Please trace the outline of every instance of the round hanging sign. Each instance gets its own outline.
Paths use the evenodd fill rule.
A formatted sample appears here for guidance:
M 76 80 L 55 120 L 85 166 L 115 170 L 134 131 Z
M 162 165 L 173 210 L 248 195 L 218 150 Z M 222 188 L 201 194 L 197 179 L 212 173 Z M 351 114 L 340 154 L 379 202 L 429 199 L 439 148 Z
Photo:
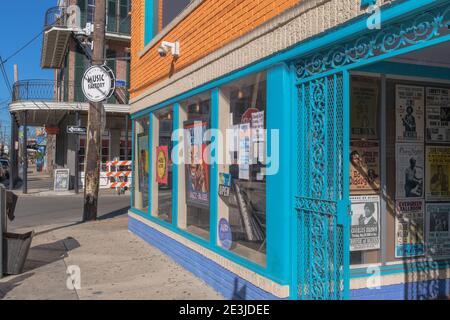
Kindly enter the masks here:
M 100 102 L 105 100 L 112 96 L 114 92 L 115 88 L 115 79 L 114 74 L 110 68 L 104 65 L 102 66 L 93 66 L 88 68 L 84 74 L 82 82 L 82 89 L 85 96 L 89 101 L 96 102 Z

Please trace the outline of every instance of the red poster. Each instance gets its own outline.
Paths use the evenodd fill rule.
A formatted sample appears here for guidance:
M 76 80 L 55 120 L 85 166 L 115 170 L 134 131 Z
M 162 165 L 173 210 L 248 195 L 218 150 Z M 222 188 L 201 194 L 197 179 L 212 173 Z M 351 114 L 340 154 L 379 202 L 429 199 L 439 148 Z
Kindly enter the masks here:
M 160 146 L 156 148 L 156 180 L 158 184 L 164 185 L 168 185 L 168 146 Z

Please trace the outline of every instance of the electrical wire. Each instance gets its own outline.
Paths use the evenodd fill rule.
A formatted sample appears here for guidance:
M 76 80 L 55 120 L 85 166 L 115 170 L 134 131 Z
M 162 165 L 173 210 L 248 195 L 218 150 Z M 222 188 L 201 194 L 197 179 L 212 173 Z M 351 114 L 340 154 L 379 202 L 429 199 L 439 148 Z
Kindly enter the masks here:
M 0 55 L 0 70 L 2 74 L 5 84 L 10 95 L 11 98 L 12 96 L 12 89 L 11 84 L 8 77 L 7 73 L 4 66 L 4 61 Z
M 13 57 L 20 53 L 22 51 L 26 48 L 42 35 L 45 31 L 45 29 L 42 30 L 42 31 L 25 44 L 21 47 L 18 49 L 4 60 L 3 59 L 3 64 L 5 63 Z

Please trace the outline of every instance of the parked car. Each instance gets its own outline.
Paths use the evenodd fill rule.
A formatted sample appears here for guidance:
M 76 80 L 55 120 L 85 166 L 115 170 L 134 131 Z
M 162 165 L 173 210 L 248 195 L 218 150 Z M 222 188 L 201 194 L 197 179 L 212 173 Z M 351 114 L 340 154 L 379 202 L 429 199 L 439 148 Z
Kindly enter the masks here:
M 9 178 L 10 173 L 9 175 L 10 168 L 9 161 L 6 159 L 0 159 L 0 165 L 1 163 L 0 169 L 1 167 L 0 173 L 2 178 L 6 179 L 10 179 Z

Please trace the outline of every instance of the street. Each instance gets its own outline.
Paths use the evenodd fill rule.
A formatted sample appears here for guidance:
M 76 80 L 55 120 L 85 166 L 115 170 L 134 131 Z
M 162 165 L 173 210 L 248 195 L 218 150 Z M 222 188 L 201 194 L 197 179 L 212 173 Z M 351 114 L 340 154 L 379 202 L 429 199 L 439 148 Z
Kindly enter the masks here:
M 79 222 L 82 218 L 83 198 L 82 194 L 78 195 L 42 196 L 20 196 L 16 207 L 15 216 L 15 220 L 8 225 L 10 230 L 55 224 L 67 224 Z M 99 201 L 99 206 L 98 217 L 106 215 L 112 216 L 126 213 L 130 204 L 130 199 L 129 195 L 125 196 L 118 196 L 112 193 L 102 195 Z

